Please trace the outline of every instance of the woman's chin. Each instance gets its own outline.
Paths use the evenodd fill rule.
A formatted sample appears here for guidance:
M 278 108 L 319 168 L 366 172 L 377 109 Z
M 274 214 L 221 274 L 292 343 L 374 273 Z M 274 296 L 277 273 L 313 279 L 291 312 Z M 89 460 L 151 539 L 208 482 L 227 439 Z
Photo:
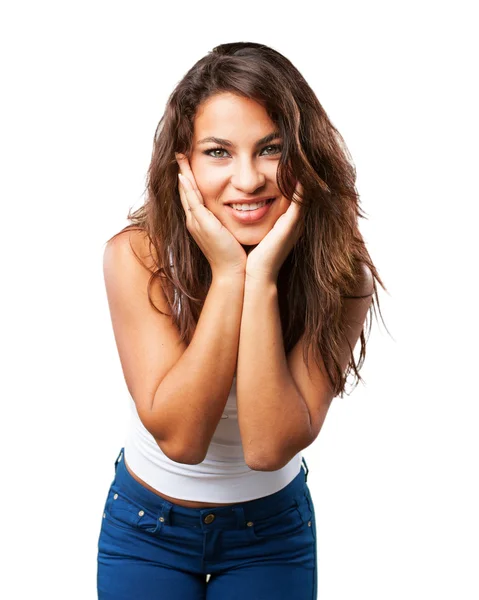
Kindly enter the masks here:
M 242 231 L 242 232 L 236 234 L 232 232 L 237 241 L 246 249 L 251 248 L 259 244 L 265 236 L 267 232 L 254 233 L 252 232 L 246 232 Z

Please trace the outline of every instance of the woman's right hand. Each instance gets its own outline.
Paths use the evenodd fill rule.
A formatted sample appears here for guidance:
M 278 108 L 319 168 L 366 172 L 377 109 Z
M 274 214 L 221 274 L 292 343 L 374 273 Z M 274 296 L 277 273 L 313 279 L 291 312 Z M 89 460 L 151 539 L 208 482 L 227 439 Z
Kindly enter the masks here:
M 186 216 L 186 226 L 210 264 L 214 277 L 245 275 L 247 256 L 246 252 L 237 240 L 205 205 L 193 175 L 188 159 L 184 155 L 176 154 L 176 158 L 181 176 L 178 181 L 178 186 L 180 197 Z

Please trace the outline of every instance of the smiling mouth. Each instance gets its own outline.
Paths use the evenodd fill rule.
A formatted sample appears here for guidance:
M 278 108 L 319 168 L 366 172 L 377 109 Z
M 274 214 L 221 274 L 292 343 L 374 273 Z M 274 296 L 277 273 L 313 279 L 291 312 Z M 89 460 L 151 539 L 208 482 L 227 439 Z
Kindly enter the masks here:
M 246 226 L 253 225 L 262 221 L 272 208 L 271 208 L 277 199 L 276 197 L 269 199 L 257 208 L 249 209 L 247 208 L 243 209 L 235 208 L 229 204 L 225 204 L 226 210 L 230 212 L 232 218 L 236 220 L 239 223 Z M 255 206 L 261 203 L 249 203 Z
M 273 197 L 263 201 L 255 203 L 231 203 L 227 205 L 234 210 L 238 212 L 254 212 L 257 210 L 259 210 L 265 206 L 271 204 L 277 198 Z M 261 204 L 255 208 L 248 208 L 252 205 L 258 205 L 256 204 Z M 242 208 L 235 208 L 239 206 Z

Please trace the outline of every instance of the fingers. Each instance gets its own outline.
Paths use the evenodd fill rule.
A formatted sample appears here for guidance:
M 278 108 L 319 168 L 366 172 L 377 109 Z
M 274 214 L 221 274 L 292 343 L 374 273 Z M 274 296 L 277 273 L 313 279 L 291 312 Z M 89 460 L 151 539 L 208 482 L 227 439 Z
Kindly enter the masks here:
M 185 190 L 188 195 L 188 202 L 192 197 L 194 201 L 197 200 L 202 204 L 204 204 L 201 194 L 197 185 L 187 157 L 181 154 L 175 154 L 179 168 L 179 174 L 181 174 L 183 178 L 182 180 Z M 189 194 L 190 191 L 194 192 L 194 195 Z
M 300 198 L 304 197 L 303 196 L 304 189 L 300 182 L 298 181 L 297 180 L 296 185 L 294 192 L 294 195 L 299 197 Z
M 298 181 L 293 196 L 293 201 L 291 201 L 287 211 L 283 214 L 284 220 L 282 226 L 285 235 L 294 245 L 300 238 L 304 230 L 304 217 L 303 206 L 297 200 L 298 198 L 302 198 L 303 188 Z M 281 217 L 277 220 L 280 221 Z
M 293 199 L 294 199 L 298 198 L 302 200 L 303 199 L 303 195 L 304 189 L 302 185 L 298 180 L 296 184 L 295 190 L 293 194 Z
M 296 201 L 291 203 L 294 207 L 295 220 L 299 222 L 303 220 L 303 212 L 304 206 L 302 202 L 304 199 L 304 189 L 302 185 L 298 180 L 296 184 L 295 190 L 293 194 L 293 200 L 301 200 L 301 204 Z M 304 225 L 301 222 L 300 225 Z
M 285 214 L 287 214 L 289 219 L 290 223 L 298 222 L 302 216 L 302 205 L 295 199 L 299 196 L 295 193 L 293 197 L 293 201 L 291 201 L 289 206 Z M 298 185 L 296 189 L 298 190 Z
M 187 219 L 187 221 L 190 213 L 190 208 L 188 202 L 185 188 L 182 183 L 180 174 L 178 174 L 178 189 L 180 197 L 181 202 L 184 210 L 186 214 Z
M 189 164 L 188 158 L 184 154 L 175 153 L 175 157 L 179 166 L 179 170 L 182 175 L 188 178 L 188 180 L 192 183 L 192 187 L 195 191 L 199 192 L 193 173 Z
M 191 213 L 195 213 L 198 209 L 205 210 L 204 202 L 195 180 L 187 157 L 181 154 L 175 153 L 176 160 L 179 166 L 179 191 L 182 204 L 186 214 L 187 222 L 191 219 Z

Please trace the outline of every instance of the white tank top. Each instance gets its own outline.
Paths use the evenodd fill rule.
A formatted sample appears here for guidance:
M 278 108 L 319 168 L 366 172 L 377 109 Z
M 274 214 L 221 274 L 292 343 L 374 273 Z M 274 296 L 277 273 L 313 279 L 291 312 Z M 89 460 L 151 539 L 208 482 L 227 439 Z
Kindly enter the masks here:
M 132 471 L 140 478 L 155 489 L 167 495 L 180 499 L 212 503 L 233 503 L 247 501 L 275 493 L 289 484 L 300 471 L 302 458 L 301 452 L 297 454 L 281 469 L 274 471 L 255 471 L 250 469 L 245 462 L 237 415 L 236 392 L 236 377 L 234 377 L 232 387 L 222 416 L 218 424 L 203 462 L 193 465 L 178 463 L 168 458 L 142 423 L 139 417 L 134 400 L 130 395 L 131 414 L 124 449 L 125 460 Z

